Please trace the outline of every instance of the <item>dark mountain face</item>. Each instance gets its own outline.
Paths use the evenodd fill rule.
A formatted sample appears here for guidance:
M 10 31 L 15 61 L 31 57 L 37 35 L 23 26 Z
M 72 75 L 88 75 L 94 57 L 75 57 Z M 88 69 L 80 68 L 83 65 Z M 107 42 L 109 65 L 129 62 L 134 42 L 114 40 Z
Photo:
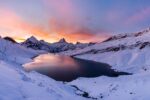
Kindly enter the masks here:
M 7 40 L 13 43 L 17 43 L 15 40 L 10 37 L 4 37 L 3 39 Z

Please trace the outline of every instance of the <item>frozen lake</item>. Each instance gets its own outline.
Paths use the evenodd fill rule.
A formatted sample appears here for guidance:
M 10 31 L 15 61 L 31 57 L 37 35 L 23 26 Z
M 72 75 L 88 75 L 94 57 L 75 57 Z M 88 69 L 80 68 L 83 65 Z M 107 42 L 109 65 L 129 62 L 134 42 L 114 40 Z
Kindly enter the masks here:
M 23 65 L 26 71 L 36 71 L 40 73 L 48 76 L 56 80 L 61 81 L 71 81 L 79 77 L 96 77 L 104 75 L 107 76 L 112 77 L 116 77 L 120 75 L 128 75 L 128 73 L 122 72 L 117 72 L 110 68 L 112 67 L 108 65 L 109 64 L 94 62 L 95 61 L 84 60 L 76 58 L 74 58 L 67 56 L 63 56 L 51 54 L 43 54 L 39 56 L 34 58 L 33 62 L 28 63 Z

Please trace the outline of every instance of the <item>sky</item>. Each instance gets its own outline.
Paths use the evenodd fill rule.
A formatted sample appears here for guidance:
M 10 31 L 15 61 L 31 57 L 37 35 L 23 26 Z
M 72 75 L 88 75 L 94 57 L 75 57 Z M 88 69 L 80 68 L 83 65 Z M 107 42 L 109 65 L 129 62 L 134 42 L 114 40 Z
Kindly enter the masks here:
M 5 36 L 9 36 L 13 38 L 18 41 L 22 41 L 30 37 L 30 36 L 34 36 L 38 38 L 38 39 L 42 39 L 49 42 L 55 42 L 64 37 L 68 42 L 72 42 L 74 43 L 78 41 L 81 42 L 99 42 L 109 37 L 109 36 L 121 33 L 127 33 L 140 31 L 149 27 L 150 27 L 150 0 L 0 0 L 0 35 L 4 37 Z

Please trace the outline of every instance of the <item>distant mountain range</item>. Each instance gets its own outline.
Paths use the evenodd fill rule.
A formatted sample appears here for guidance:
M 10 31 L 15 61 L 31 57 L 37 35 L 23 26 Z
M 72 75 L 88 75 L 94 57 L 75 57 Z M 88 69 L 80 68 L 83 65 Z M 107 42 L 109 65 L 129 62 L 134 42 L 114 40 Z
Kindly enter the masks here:
M 25 47 L 30 48 L 37 50 L 42 50 L 47 51 L 53 53 L 55 53 L 69 50 L 82 49 L 88 46 L 94 45 L 96 43 L 83 43 L 77 42 L 76 44 L 65 42 L 67 41 L 63 38 L 58 41 L 59 42 L 51 43 L 46 42 L 43 40 L 39 40 L 39 41 L 34 37 L 33 36 L 29 38 L 25 41 L 20 44 Z
M 88 46 L 90 46 L 96 44 L 91 42 L 89 43 L 83 43 L 77 42 L 76 44 L 70 43 L 69 43 L 63 38 L 61 39 L 57 42 L 53 43 L 49 43 L 43 40 L 38 40 L 33 36 L 29 38 L 28 39 L 21 43 L 17 43 L 13 38 L 9 37 L 6 37 L 2 38 L 13 43 L 16 43 L 28 48 L 30 48 L 36 50 L 41 50 L 46 51 L 52 53 L 56 53 L 69 50 L 82 49 Z

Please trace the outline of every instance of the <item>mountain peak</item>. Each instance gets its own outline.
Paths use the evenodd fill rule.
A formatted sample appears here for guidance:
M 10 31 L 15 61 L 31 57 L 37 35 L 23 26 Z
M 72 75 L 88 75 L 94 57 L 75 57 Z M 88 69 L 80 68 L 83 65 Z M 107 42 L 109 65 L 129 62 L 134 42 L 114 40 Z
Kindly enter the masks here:
M 35 42 L 39 42 L 38 41 L 34 36 L 31 36 L 31 37 L 26 40 L 28 41 Z
M 61 43 L 66 43 L 66 40 L 63 38 L 58 41 Z
M 76 44 L 82 44 L 80 42 L 76 42 Z

